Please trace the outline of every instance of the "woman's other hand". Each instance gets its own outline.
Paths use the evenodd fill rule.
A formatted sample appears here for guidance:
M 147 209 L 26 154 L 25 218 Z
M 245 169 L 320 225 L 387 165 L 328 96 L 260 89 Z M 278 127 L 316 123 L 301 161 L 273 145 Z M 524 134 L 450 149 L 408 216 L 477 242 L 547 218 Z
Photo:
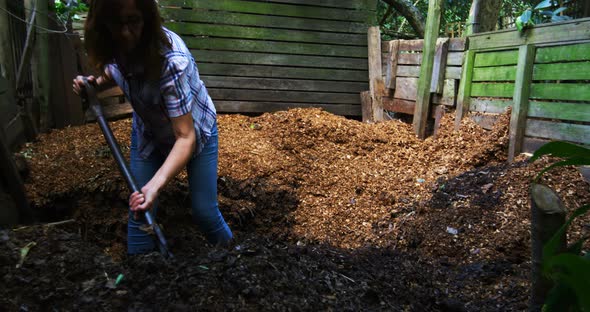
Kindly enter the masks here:
M 94 84 L 96 83 L 96 79 L 95 77 L 91 75 L 86 77 L 81 75 L 80 75 L 73 79 L 73 91 L 75 94 L 80 95 L 85 86 L 84 85 L 84 78 L 86 78 L 89 83 Z

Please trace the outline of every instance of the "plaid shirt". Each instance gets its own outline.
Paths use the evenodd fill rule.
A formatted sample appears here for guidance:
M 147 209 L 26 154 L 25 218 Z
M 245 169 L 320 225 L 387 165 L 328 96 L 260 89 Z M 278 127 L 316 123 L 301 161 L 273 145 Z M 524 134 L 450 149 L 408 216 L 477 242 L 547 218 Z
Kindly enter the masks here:
M 142 158 L 148 158 L 155 149 L 167 155 L 175 142 L 175 138 L 170 119 L 190 113 L 192 114 L 197 141 L 195 155 L 200 153 L 211 134 L 216 122 L 216 110 L 204 84 L 200 79 L 196 63 L 188 48 L 179 36 L 168 29 L 163 28 L 173 46 L 163 51 L 164 60 L 160 82 L 151 82 L 136 78 L 132 73 L 143 73 L 143 68 L 136 68 L 124 74 L 121 66 L 116 63 L 108 64 L 106 70 L 122 90 L 134 109 L 132 130 L 137 134 L 139 153 Z

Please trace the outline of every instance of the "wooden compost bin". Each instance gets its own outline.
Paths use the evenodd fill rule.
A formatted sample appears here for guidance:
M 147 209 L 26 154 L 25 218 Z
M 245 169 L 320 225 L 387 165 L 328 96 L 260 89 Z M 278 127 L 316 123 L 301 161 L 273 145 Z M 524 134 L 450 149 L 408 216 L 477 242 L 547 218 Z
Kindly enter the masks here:
M 586 145 L 590 144 L 590 87 L 587 83 L 590 79 L 590 18 L 565 22 L 540 25 L 526 30 L 522 33 L 516 30 L 509 30 L 477 34 L 469 37 L 469 50 L 466 55 L 461 85 L 458 98 L 458 119 L 467 111 L 478 113 L 474 118 L 485 127 L 490 127 L 496 117 L 508 107 L 512 107 L 509 156 L 511 160 L 521 152 L 532 152 L 545 143 L 552 140 L 566 141 Z

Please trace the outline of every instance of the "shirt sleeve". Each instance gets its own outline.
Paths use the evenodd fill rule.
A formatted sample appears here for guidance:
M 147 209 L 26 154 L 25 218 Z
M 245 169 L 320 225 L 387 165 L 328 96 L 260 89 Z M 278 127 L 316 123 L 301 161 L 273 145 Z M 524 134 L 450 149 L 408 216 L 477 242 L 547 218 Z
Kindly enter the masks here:
M 182 53 L 175 53 L 175 55 L 165 57 L 164 70 L 161 80 L 160 86 L 162 97 L 170 118 L 177 117 L 190 113 L 192 108 L 193 96 L 191 90 L 189 76 L 190 78 L 190 57 Z

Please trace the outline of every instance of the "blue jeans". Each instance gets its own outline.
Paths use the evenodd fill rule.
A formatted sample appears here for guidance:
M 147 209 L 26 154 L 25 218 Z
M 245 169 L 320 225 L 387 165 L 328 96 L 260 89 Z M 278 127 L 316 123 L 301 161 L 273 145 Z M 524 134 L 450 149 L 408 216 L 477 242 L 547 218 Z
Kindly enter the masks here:
M 232 239 L 233 235 L 218 208 L 217 193 L 218 138 L 216 125 L 202 152 L 189 161 L 187 168 L 189 186 L 191 198 L 192 216 L 193 220 L 204 233 L 209 242 L 213 244 L 226 244 Z M 139 188 L 143 187 L 154 175 L 163 163 L 166 157 L 154 151 L 148 159 L 142 159 L 139 155 L 136 133 L 132 130 L 131 141 L 131 164 L 130 169 Z M 155 242 L 151 235 L 139 228 L 147 224 L 144 215 L 139 213 L 138 220 L 134 219 L 133 214 L 129 211 L 128 226 L 128 236 L 127 245 L 129 254 L 145 253 L 154 250 Z M 154 218 L 157 214 L 157 201 L 152 208 Z

